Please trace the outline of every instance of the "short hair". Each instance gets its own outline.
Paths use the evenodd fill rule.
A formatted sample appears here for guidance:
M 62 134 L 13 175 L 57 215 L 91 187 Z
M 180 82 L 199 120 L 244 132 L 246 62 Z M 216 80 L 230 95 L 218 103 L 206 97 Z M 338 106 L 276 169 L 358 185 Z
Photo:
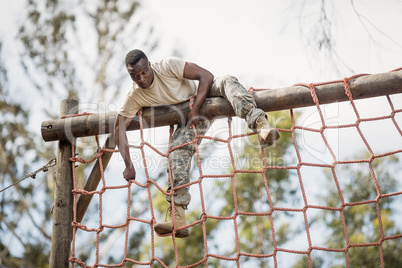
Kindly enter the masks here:
M 140 61 L 142 59 L 144 59 L 148 61 L 148 59 L 144 52 L 138 49 L 134 49 L 127 53 L 126 57 L 125 58 L 125 62 L 126 66 L 130 64 L 130 65 L 134 65 Z

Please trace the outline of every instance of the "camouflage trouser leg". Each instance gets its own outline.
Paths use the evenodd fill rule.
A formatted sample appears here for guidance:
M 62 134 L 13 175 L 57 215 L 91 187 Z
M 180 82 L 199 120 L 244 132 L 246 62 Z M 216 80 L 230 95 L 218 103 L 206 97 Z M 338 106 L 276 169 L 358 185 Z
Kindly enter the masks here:
M 235 77 L 228 75 L 216 78 L 213 83 L 209 95 L 209 97 L 219 96 L 224 97 L 230 102 L 237 116 L 245 119 L 250 129 L 255 129 L 255 122 L 260 115 L 265 115 L 264 111 L 256 107 L 256 103 L 251 95 L 238 81 Z M 190 182 L 190 171 L 192 158 L 195 152 L 195 144 L 191 144 L 181 148 L 170 152 L 168 159 L 172 174 L 172 178 L 174 187 L 186 184 Z M 173 135 L 171 149 L 194 140 L 194 133 L 193 129 L 185 126 L 179 126 Z M 174 201 L 176 205 L 182 205 L 186 208 L 190 201 L 192 200 L 187 187 L 175 190 L 174 197 Z M 197 135 L 204 135 L 213 121 L 203 120 L 197 124 Z M 166 197 L 167 201 L 171 202 L 171 198 L 168 194 Z M 169 187 L 167 191 L 170 192 L 171 188 L 170 181 L 169 179 Z M 202 140 L 198 139 L 198 145 Z
M 173 149 L 170 153 L 168 157 L 169 165 L 171 170 L 173 183 L 174 187 L 177 187 L 186 184 L 190 182 L 190 171 L 192 158 L 196 151 L 195 143 L 176 149 L 173 148 L 193 141 L 195 136 L 193 128 L 191 128 L 186 125 L 179 125 L 173 135 L 172 140 L 171 149 Z M 191 202 L 191 198 L 188 187 L 184 187 L 174 191 L 174 203 L 177 205 L 183 205 L 185 208 Z M 207 131 L 212 123 L 212 121 L 204 120 L 200 120 L 196 127 L 197 135 L 204 135 Z M 166 198 L 168 202 L 171 202 L 171 196 L 167 194 Z M 169 179 L 169 186 L 167 191 L 170 192 L 172 187 Z M 198 146 L 202 139 L 198 139 Z
M 256 104 L 253 98 L 249 92 L 240 84 L 237 78 L 229 75 L 222 76 L 217 77 L 213 83 L 211 90 L 209 94 L 210 97 L 219 96 L 225 97 L 231 104 L 236 115 L 241 118 L 245 119 L 247 124 L 250 129 L 255 129 L 255 123 L 257 119 L 261 114 L 265 116 L 265 112 L 261 109 L 257 108 Z

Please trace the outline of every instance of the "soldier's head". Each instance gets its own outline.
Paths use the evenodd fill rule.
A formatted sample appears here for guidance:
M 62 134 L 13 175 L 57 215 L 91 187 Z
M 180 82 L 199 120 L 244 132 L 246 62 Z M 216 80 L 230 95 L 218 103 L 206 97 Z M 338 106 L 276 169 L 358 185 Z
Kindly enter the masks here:
M 135 83 L 141 88 L 145 89 L 149 87 L 152 83 L 154 78 L 154 74 L 150 64 L 147 57 L 143 51 L 135 49 L 127 53 L 125 60 L 126 68 L 130 76 L 134 83 Z

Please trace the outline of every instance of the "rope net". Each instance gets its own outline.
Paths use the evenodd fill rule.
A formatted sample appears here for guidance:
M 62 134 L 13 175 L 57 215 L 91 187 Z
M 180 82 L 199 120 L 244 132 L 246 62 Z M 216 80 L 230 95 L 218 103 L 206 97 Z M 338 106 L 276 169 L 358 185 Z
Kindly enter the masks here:
M 257 262 L 262 259 L 273 267 L 290 267 L 285 260 L 304 258 L 304 265 L 298 267 L 313 267 L 317 256 L 321 253 L 333 260 L 333 254 L 344 255 L 337 263 L 350 268 L 351 259 L 356 249 L 375 248 L 377 253 L 374 257 L 383 268 L 386 257 L 385 248 L 390 241 L 401 243 L 402 233 L 398 227 L 390 228 L 389 210 L 384 209 L 386 201 L 401 202 L 402 190 L 396 186 L 385 189 L 382 185 L 384 180 L 376 169 L 376 162 L 393 157 L 400 158 L 402 130 L 397 121 L 401 117 L 402 107 L 396 107 L 395 95 L 381 97 L 388 107 L 386 115 L 370 117 L 362 116 L 358 106 L 366 100 L 355 101 L 349 87 L 350 78 L 346 78 L 342 81 L 349 101 L 343 107 L 349 107 L 347 118 L 353 118 L 355 122 L 344 124 L 333 124 L 327 119 L 326 106 L 320 105 L 320 101 L 315 92 L 317 84 L 303 85 L 309 88 L 315 104 L 314 112 L 319 118 L 314 127 L 298 124 L 298 111 L 291 109 L 287 111 L 291 120 L 291 126 L 286 128 L 277 128 L 283 136 L 288 134 L 290 143 L 288 146 L 293 153 L 294 161 L 274 163 L 266 157 L 267 150 L 258 149 L 262 163 L 259 169 L 244 168 L 239 164 L 234 147 L 234 141 L 254 137 L 254 132 L 235 134 L 232 117 L 227 119 L 227 138 L 220 138 L 216 136 L 196 136 L 193 142 L 196 146 L 195 165 L 199 174 L 197 179 L 192 176 L 189 189 L 196 189 L 201 217 L 191 222 L 187 219 L 188 227 L 197 227 L 202 229 L 199 252 L 203 252 L 203 257 L 193 263 L 183 263 L 184 253 L 179 250 L 179 243 L 185 243 L 186 239 L 178 239 L 171 235 L 161 238 L 153 231 L 154 225 L 163 220 L 163 216 L 157 214 L 153 198 L 156 190 L 165 195 L 174 194 L 175 187 L 168 194 L 155 174 L 151 173 L 146 160 L 146 153 L 151 150 L 155 156 L 166 160 L 169 179 L 172 179 L 167 157 L 174 148 L 161 151 L 146 140 L 140 113 L 139 145 L 130 144 L 131 150 L 137 150 L 142 156 L 144 177 L 121 185 L 112 184 L 126 182 L 120 175 L 123 170 L 114 178 L 105 176 L 101 155 L 106 152 L 118 153 L 118 150 L 100 149 L 98 137 L 95 137 L 98 149 L 97 155 L 89 160 L 76 157 L 70 159 L 74 172 L 74 211 L 71 267 L 86 267 L 159 266 L 168 267 L 168 263 L 164 259 L 164 250 L 156 250 L 156 239 L 170 239 L 174 254 L 174 260 L 169 260 L 172 265 L 183 267 L 199 267 L 204 266 L 223 267 L 242 266 L 242 261 L 253 259 Z M 345 196 L 346 189 L 340 168 L 356 166 L 361 164 L 371 176 L 370 181 L 375 187 L 375 193 L 362 200 Z M 209 174 L 203 171 L 201 148 L 196 144 L 199 138 L 224 145 L 228 152 L 230 168 L 221 174 Z M 250 173 L 257 174 L 266 196 L 262 199 L 265 205 L 261 211 L 244 211 L 240 202 L 239 176 Z M 231 190 L 234 212 L 230 215 L 214 215 L 206 204 L 208 192 L 205 182 L 216 179 L 227 182 Z M 241 246 L 242 234 L 239 227 L 245 217 L 257 217 L 264 227 L 265 235 L 269 236 L 269 247 L 264 250 L 247 251 Z M 270 187 L 272 178 L 267 175 L 270 170 L 286 170 L 293 174 L 293 185 L 301 195 L 297 205 L 292 206 L 285 202 L 276 202 L 274 188 Z M 328 136 L 331 131 L 356 133 L 366 152 L 366 156 L 349 160 L 339 156 L 338 150 L 348 151 L 341 144 L 335 145 Z M 78 188 L 75 168 L 76 162 L 88 164 L 96 160 L 100 161 L 101 183 L 96 191 L 88 192 Z M 360 208 L 369 209 L 374 216 L 372 220 L 375 230 L 367 231 L 373 233 L 374 240 L 356 239 L 350 226 L 357 224 L 358 219 L 350 220 L 346 214 L 351 210 Z M 99 201 L 96 208 L 98 219 L 93 227 L 77 222 L 76 206 L 80 195 L 93 195 Z M 336 220 L 339 236 L 343 242 L 342 246 L 320 242 L 320 238 L 330 236 L 328 230 L 314 230 L 314 215 L 317 211 Z M 312 175 L 304 175 L 308 168 L 316 173 L 327 173 L 333 189 L 339 200 L 338 204 L 332 205 L 320 199 L 314 199 L 309 193 L 311 188 L 318 187 L 318 193 L 327 191 Z M 382 122 L 390 123 L 397 140 L 392 151 L 377 150 L 368 134 L 383 126 Z M 230 232 L 231 242 L 224 241 L 229 231 L 225 228 L 221 228 L 222 235 L 216 234 L 220 243 L 233 245 L 230 254 L 221 253 L 214 249 L 217 242 L 211 242 L 208 238 L 208 221 L 225 222 L 232 226 Z M 324 144 L 328 160 L 314 161 L 307 157 L 303 149 L 303 133 L 310 133 Z M 106 240 L 105 233 L 118 229 L 123 237 L 118 246 L 107 247 L 110 251 L 121 255 L 119 263 L 109 263 L 110 259 L 101 258 L 102 240 Z M 105 203 L 105 195 L 110 191 L 118 191 L 120 199 L 126 200 L 126 211 L 116 216 L 117 225 L 108 224 L 103 211 L 104 207 L 114 208 L 119 202 L 109 201 Z M 291 221 L 297 222 L 298 233 L 296 242 L 283 243 L 280 225 L 284 219 L 276 215 L 297 215 Z M 130 232 L 139 226 L 144 227 L 146 235 L 137 239 L 147 240 L 144 247 L 135 250 L 147 252 L 137 259 L 130 258 L 131 243 Z M 96 237 L 94 256 L 84 258 L 76 249 L 85 231 Z M 132 210 L 135 205 L 139 205 L 148 212 L 142 217 L 133 216 Z M 142 189 L 144 194 L 141 200 L 132 194 L 135 188 Z M 377 139 L 374 143 L 386 143 L 388 138 L 385 134 L 382 141 Z M 171 139 L 174 128 L 171 126 L 169 131 Z M 297 236 L 290 231 L 287 236 Z M 256 90 L 265 90 L 250 88 L 251 93 Z M 371 122 L 369 129 L 364 125 Z M 359 178 L 351 176 L 351 181 Z M 341 81 L 328 82 L 337 83 Z

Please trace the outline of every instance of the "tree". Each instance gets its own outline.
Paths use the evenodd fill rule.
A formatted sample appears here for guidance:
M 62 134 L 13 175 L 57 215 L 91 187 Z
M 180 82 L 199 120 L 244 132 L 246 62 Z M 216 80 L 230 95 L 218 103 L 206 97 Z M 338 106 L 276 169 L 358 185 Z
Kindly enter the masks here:
M 341 165 L 336 168 L 336 175 L 341 187 L 342 195 L 346 203 L 352 203 L 370 200 L 375 200 L 377 196 L 377 192 L 371 172 L 368 164 L 363 165 L 351 164 L 349 165 Z M 365 204 L 345 207 L 343 213 L 350 244 L 354 244 L 375 243 L 380 241 L 381 236 L 376 207 L 374 203 Z M 395 176 L 401 172 L 400 159 L 394 155 L 375 159 L 372 163 L 373 170 L 380 189 L 381 194 L 389 193 L 393 193 L 399 183 Z M 330 248 L 343 249 L 346 245 L 346 240 L 343 227 L 339 213 L 334 213 L 324 210 L 317 218 L 314 225 L 324 224 L 331 231 L 325 244 Z M 352 247 L 348 252 L 349 263 L 350 267 L 380 267 L 380 252 L 378 246 Z M 395 221 L 395 210 L 390 209 L 395 205 L 396 200 L 391 197 L 385 197 L 380 200 L 379 205 L 384 236 L 392 236 L 402 233 L 400 227 Z M 400 254 L 402 247 L 398 239 L 383 241 L 382 247 L 382 251 L 385 267 L 398 267 L 402 261 Z M 337 207 L 341 206 L 339 194 L 333 183 L 329 183 L 333 180 L 332 174 L 328 172 L 326 176 L 328 183 L 328 191 L 326 195 L 321 195 L 320 198 L 328 207 Z M 345 262 L 345 253 L 336 253 L 335 258 L 330 262 L 326 259 L 322 257 L 313 258 L 313 262 L 326 263 L 326 267 L 339 267 L 332 262 Z M 370 157 L 366 155 L 365 157 L 358 157 L 355 159 L 366 159 Z
M 286 169 L 280 169 L 270 168 L 265 171 L 264 177 L 259 173 L 238 173 L 233 179 L 234 189 L 231 184 L 224 181 L 217 182 L 215 193 L 217 198 L 223 198 L 225 203 L 220 210 L 219 215 L 231 217 L 236 213 L 235 209 L 237 204 L 238 212 L 259 213 L 266 212 L 275 207 L 285 199 L 289 202 L 294 198 L 295 190 L 289 187 L 289 182 L 290 172 Z M 275 146 L 271 147 L 265 151 L 265 164 L 261 156 L 261 152 L 256 135 L 250 136 L 239 150 L 236 161 L 236 170 L 246 170 L 259 171 L 263 170 L 264 164 L 268 166 L 286 166 L 284 156 L 291 145 L 291 134 L 287 132 L 282 132 L 281 137 L 277 142 Z M 240 215 L 236 218 L 238 227 L 240 252 L 259 254 L 271 254 L 273 251 L 273 242 L 271 234 L 271 224 L 268 216 L 258 216 Z M 268 118 L 272 120 L 271 124 L 277 128 L 290 129 L 291 122 L 289 113 L 282 111 L 269 113 Z M 292 233 L 289 222 L 285 221 L 275 228 L 276 243 L 280 245 L 288 241 L 290 233 Z M 242 265 L 255 262 L 261 267 L 267 267 L 268 263 L 266 258 L 260 258 L 257 260 L 247 257 L 242 261 Z M 273 212 L 272 217 L 275 222 L 280 216 Z M 234 251 L 225 253 L 229 256 L 236 252 L 236 248 L 232 250 Z M 217 228 L 219 228 L 223 221 L 219 221 Z M 233 193 L 237 193 L 235 198 Z
M 22 63 L 34 84 L 40 93 L 57 97 L 57 99 L 70 98 L 94 99 L 102 102 L 115 96 L 122 83 L 124 64 L 123 58 L 127 50 L 135 43 L 141 44 L 141 40 L 137 40 L 135 33 L 140 29 L 141 24 L 133 19 L 139 8 L 139 2 L 133 0 L 124 4 L 115 0 L 98 1 L 95 5 L 82 1 L 77 0 L 73 2 L 66 3 L 62 1 L 33 1 L 29 0 L 26 9 L 26 20 L 19 30 L 19 37 L 24 47 L 22 55 Z M 142 45 L 152 50 L 157 44 L 150 34 Z M 53 116 L 54 106 L 50 105 L 48 111 Z M 38 72 L 44 75 L 44 79 L 36 76 Z M 104 96 L 110 91 L 110 95 Z
M 359 1 L 352 0 L 342 4 L 332 0 L 322 0 L 317 2 L 305 1 L 299 1 L 297 4 L 292 2 L 289 8 L 291 15 L 297 18 L 300 37 L 304 47 L 311 56 L 312 62 L 320 58 L 324 58 L 326 62 L 330 62 L 334 72 L 340 75 L 344 74 L 344 70 L 352 74 L 356 73 L 343 56 L 339 54 L 338 38 L 337 33 L 340 27 L 338 23 L 341 19 L 340 13 L 351 11 L 354 16 L 348 18 L 346 22 L 357 18 L 362 31 L 366 33 L 367 41 L 370 45 L 373 45 L 375 51 L 379 54 L 380 50 L 384 45 L 386 39 L 401 49 L 402 45 L 398 43 L 393 36 L 388 35 L 384 29 L 380 29 L 368 16 L 361 11 L 364 7 Z M 323 57 L 316 57 L 321 55 L 325 56 Z
M 33 96 L 39 96 L 41 105 L 37 106 L 46 117 L 57 118 L 61 98 L 70 98 L 81 99 L 81 107 L 102 113 L 106 112 L 106 99 L 112 105 L 123 80 L 124 54 L 135 44 L 142 45 L 151 51 L 156 45 L 150 24 L 144 26 L 136 19 L 140 1 L 97 1 L 96 4 L 78 0 L 73 2 L 43 0 L 39 1 L 28 0 L 23 15 L 25 19 L 19 27 L 18 38 L 22 45 L 21 63 L 36 92 Z M 53 202 L 53 171 L 47 173 L 47 181 L 39 174 L 35 182 L 25 182 L 14 187 L 14 196 L 8 193 L 1 193 L 1 231 L 2 242 L 0 249 L 3 256 L 7 256 L 8 265 L 31 267 L 46 267 L 49 251 L 51 223 L 51 210 Z M 1 172 L 4 177 L 2 185 L 13 182 L 33 169 L 31 164 L 48 160 L 55 157 L 55 143 L 45 144 L 41 139 L 27 129 L 29 112 L 10 97 L 6 89 L 6 72 L 2 65 L 1 72 L 1 111 L 5 116 L 1 118 L 2 133 L 1 140 Z M 79 157 L 91 158 L 98 148 L 92 139 L 80 139 L 77 149 Z M 78 187 L 82 186 L 88 171 L 82 164 L 76 170 L 78 181 Z M 146 40 L 138 40 L 136 33 L 141 30 L 150 31 Z M 16 242 L 9 245 L 13 237 Z
M 150 34 L 146 40 L 137 40 L 135 33 L 141 29 L 142 25 L 135 20 L 140 5 L 139 1 L 132 0 L 125 3 L 114 0 L 97 1 L 96 5 L 83 1 L 77 0 L 72 2 L 43 0 L 39 1 L 28 0 L 25 14 L 26 19 L 20 27 L 18 37 L 24 47 L 21 53 L 21 63 L 28 77 L 37 90 L 37 94 L 44 96 L 41 107 L 48 118 L 57 118 L 59 109 L 60 100 L 64 98 L 80 99 L 80 111 L 84 110 L 104 114 L 110 106 L 112 110 L 116 107 L 114 100 L 123 82 L 124 56 L 128 49 L 134 44 L 140 44 L 152 51 L 156 46 L 156 42 L 152 37 L 152 27 L 148 26 Z M 77 149 L 79 156 L 84 158 L 91 157 L 97 149 L 97 145 L 92 138 L 78 139 Z M 46 158 L 54 157 L 54 144 L 43 144 L 47 153 Z M 78 172 L 82 175 L 77 177 L 82 178 L 84 170 L 79 168 Z M 84 180 L 80 179 L 77 185 L 84 185 Z
M 0 194 L 0 235 L 3 239 L 0 243 L 0 265 L 4 265 L 8 267 L 46 267 L 47 261 L 46 254 L 42 253 L 47 247 L 46 245 L 50 237 L 47 230 L 49 217 L 40 218 L 36 217 L 37 213 L 41 213 L 41 209 L 49 209 L 49 203 L 37 204 L 33 201 L 36 188 L 32 182 L 16 184 L 13 188 L 10 188 Z M 1 54 L 1 42 L 0 45 L 0 112 L 2 115 L 0 121 L 0 127 L 1 131 L 0 140 L 0 175 L 2 178 L 1 189 L 15 183 L 32 169 L 32 164 L 38 161 L 39 157 L 35 156 L 36 142 L 32 134 L 27 128 L 29 120 L 29 114 L 25 107 L 13 100 L 10 96 L 8 89 L 6 68 L 3 64 Z M 11 252 L 11 246 L 23 247 L 23 254 L 15 256 Z M 25 226 L 33 226 L 36 231 L 28 229 L 23 230 Z M 16 243 L 12 242 L 12 237 L 15 238 Z

